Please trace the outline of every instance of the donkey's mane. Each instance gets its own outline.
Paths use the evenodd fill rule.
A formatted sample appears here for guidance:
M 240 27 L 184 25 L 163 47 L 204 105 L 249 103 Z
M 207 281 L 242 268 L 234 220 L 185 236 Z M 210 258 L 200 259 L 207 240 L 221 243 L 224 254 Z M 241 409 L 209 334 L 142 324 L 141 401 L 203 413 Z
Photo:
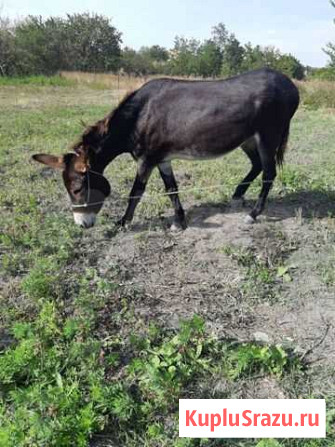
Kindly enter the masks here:
M 116 108 L 102 119 L 98 121 L 92 125 L 87 126 L 80 138 L 77 142 L 73 144 L 71 148 L 76 152 L 82 148 L 89 147 L 96 149 L 99 144 L 109 133 L 111 125 L 111 122 L 118 118 L 123 108 L 129 99 L 134 96 L 136 90 L 126 93 Z

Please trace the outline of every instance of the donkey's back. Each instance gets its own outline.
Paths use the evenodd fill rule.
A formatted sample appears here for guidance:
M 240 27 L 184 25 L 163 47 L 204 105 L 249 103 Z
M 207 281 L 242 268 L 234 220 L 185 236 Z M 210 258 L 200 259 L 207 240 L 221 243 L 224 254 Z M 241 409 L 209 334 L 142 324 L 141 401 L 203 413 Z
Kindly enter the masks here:
M 149 156 L 162 160 L 169 158 L 209 158 L 221 155 L 235 148 L 251 137 L 257 134 L 275 134 L 279 140 L 286 130 L 299 102 L 298 90 L 291 80 L 281 73 L 268 69 L 261 69 L 225 80 L 215 81 L 191 81 L 164 79 L 151 81 L 138 90 L 135 99 L 142 105 L 137 124 L 137 132 L 144 144 L 141 149 Z

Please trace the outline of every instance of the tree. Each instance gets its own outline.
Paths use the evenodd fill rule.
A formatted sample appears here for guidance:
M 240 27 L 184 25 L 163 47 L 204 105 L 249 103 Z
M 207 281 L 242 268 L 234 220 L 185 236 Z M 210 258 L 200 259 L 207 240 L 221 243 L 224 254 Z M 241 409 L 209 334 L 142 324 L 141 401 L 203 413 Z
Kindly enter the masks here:
M 16 74 L 16 56 L 14 35 L 10 25 L 9 20 L 0 18 L 0 76 L 8 76 Z
M 115 71 L 122 67 L 127 74 L 144 75 L 162 73 L 178 75 L 209 77 L 230 76 L 249 70 L 267 66 L 280 70 L 292 77 L 300 79 L 304 76 L 304 68 L 294 56 L 282 53 L 273 47 L 262 47 L 249 44 L 242 46 L 234 34 L 229 32 L 222 22 L 212 28 L 212 38 L 204 41 L 176 36 L 174 43 L 174 48 L 170 51 L 158 45 L 143 47 L 138 51 L 126 47 L 121 53 L 121 34 L 111 23 L 110 19 L 101 15 L 84 13 L 69 15 L 65 18 L 53 17 L 45 19 L 39 16 L 30 16 L 14 25 L 0 17 L 0 75 L 52 74 L 60 70 L 99 71 Z M 329 44 L 329 56 L 335 45 Z M 335 7 L 335 0 L 331 3 Z
M 220 23 L 212 28 L 212 40 L 222 53 L 224 52 L 224 48 L 227 42 L 229 35 L 228 31 L 225 25 L 221 22 Z
M 254 47 L 249 43 L 244 46 L 244 50 L 242 66 L 243 71 L 258 69 L 265 67 L 273 68 L 282 72 L 288 76 L 297 79 L 303 79 L 305 72 L 303 65 L 293 56 L 289 54 L 283 54 L 277 49 L 270 46 L 266 47 L 262 47 L 258 45 Z
M 265 66 L 264 60 L 263 53 L 260 46 L 258 45 L 257 44 L 254 48 L 251 44 L 252 43 L 247 43 L 244 47 L 244 52 L 242 64 L 242 71 L 245 71 L 259 69 Z
M 304 78 L 305 74 L 305 69 L 303 65 L 299 62 L 297 58 L 290 54 L 284 54 L 279 56 L 279 58 L 274 68 L 275 68 L 288 76 L 298 80 L 302 80 Z
M 150 47 L 142 47 L 140 51 L 141 51 L 141 53 L 146 55 L 147 57 L 153 61 L 163 63 L 161 62 L 166 62 L 169 58 L 169 53 L 167 49 L 158 45 L 154 45 Z
M 131 75 L 140 76 L 144 76 L 155 72 L 155 68 L 151 59 L 146 51 L 141 51 L 136 52 L 135 50 L 128 47 L 125 47 L 122 52 L 121 67 L 126 74 Z
M 58 70 L 64 68 L 65 54 L 65 48 L 64 23 L 63 19 L 55 18 L 50 18 L 45 20 L 40 16 L 28 16 L 25 20 L 19 23 L 15 28 L 15 43 L 17 54 L 17 68 L 18 74 L 29 74 L 33 73 L 40 74 L 50 74 L 54 73 Z
M 324 50 L 324 52 L 328 55 L 330 59 L 329 66 L 335 68 L 335 42 L 333 43 L 329 42 Z M 330 0 L 331 5 L 335 8 L 335 0 Z M 333 21 L 334 25 L 335 23 L 335 18 Z
M 147 65 L 147 70 L 148 74 L 163 73 L 166 71 L 167 62 L 169 58 L 169 52 L 165 48 L 158 45 L 155 45 L 150 47 L 143 47 L 139 50 L 139 54 L 143 60 Z
M 230 76 L 238 74 L 242 71 L 242 65 L 244 53 L 244 49 L 234 34 L 229 32 L 224 24 L 222 22 L 212 28 L 212 38 L 217 47 L 221 53 L 222 60 L 222 64 L 221 73 L 225 76 Z
M 222 67 L 221 71 L 223 75 L 228 76 L 236 75 L 241 73 L 244 54 L 244 49 L 240 43 L 237 39 L 234 34 L 230 34 L 228 37 L 224 46 L 223 55 L 223 60 Z
M 9 49 L 11 57 L 15 59 L 15 73 L 20 75 L 33 74 L 52 74 L 60 70 L 105 71 L 113 71 L 119 69 L 121 34 L 111 24 L 109 19 L 103 16 L 86 14 L 80 14 L 68 15 L 66 19 L 54 17 L 44 19 L 39 16 L 29 16 L 24 20 L 16 24 L 11 31 L 1 29 L 0 42 L 2 47 Z M 6 61 L 10 60 L 10 55 L 4 56 L 6 50 L 2 50 L 1 54 Z
M 169 66 L 170 73 L 173 75 L 178 75 L 195 76 L 199 75 L 199 59 L 198 55 L 200 47 L 200 42 L 195 39 L 187 39 L 183 37 L 178 37 L 178 35 L 175 39 L 174 47 L 171 53 L 171 58 Z
M 219 76 L 221 72 L 222 60 L 222 54 L 220 50 L 216 44 L 211 40 L 207 40 L 200 46 L 198 51 L 199 63 L 198 67 L 199 71 L 199 75 L 203 77 L 215 77 Z
M 67 15 L 67 19 L 65 24 L 66 54 L 66 64 L 67 69 L 86 71 L 114 71 L 118 69 L 120 65 L 121 53 L 120 45 L 121 41 L 121 33 L 113 26 L 110 19 L 101 15 L 84 13 L 80 14 Z

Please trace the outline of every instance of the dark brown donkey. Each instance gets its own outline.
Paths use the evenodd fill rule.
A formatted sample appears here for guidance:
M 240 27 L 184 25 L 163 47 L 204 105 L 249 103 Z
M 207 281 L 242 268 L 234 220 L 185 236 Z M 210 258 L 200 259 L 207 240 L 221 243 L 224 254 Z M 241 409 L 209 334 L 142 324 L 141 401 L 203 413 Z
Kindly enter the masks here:
M 250 159 L 252 166 L 250 171 L 237 187 L 232 199 L 242 199 L 250 183 L 263 171 L 263 182 L 259 198 L 247 219 L 252 222 L 263 210 L 268 193 L 276 176 L 276 164 L 282 164 L 289 133 L 290 121 L 299 104 L 298 90 L 288 77 L 278 72 L 268 69 L 261 69 L 225 80 L 215 81 L 190 81 L 167 79 L 152 80 L 126 97 L 112 113 L 86 130 L 73 148 L 74 152 L 59 157 L 45 154 L 33 155 L 34 160 L 62 170 L 64 183 L 72 202 L 75 222 L 85 227 L 93 225 L 105 199 L 110 193 L 109 183 L 102 174 L 105 168 L 114 158 L 123 153 L 130 153 L 137 162 L 137 173 L 130 195 L 127 209 L 119 224 L 123 225 L 132 220 L 135 209 L 143 193 L 152 170 L 157 166 L 175 210 L 174 226 L 185 229 L 186 223 L 184 212 L 178 196 L 177 186 L 171 165 L 171 159 L 208 159 L 220 156 L 240 146 Z

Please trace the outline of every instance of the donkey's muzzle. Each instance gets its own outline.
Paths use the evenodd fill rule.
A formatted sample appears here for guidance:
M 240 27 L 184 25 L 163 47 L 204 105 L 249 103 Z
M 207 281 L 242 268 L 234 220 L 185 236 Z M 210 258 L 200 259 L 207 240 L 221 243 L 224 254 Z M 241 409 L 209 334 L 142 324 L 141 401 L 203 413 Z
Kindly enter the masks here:
M 96 214 L 91 212 L 87 213 L 81 212 L 73 212 L 73 215 L 75 223 L 80 226 L 84 228 L 89 228 L 94 226 L 96 219 Z

